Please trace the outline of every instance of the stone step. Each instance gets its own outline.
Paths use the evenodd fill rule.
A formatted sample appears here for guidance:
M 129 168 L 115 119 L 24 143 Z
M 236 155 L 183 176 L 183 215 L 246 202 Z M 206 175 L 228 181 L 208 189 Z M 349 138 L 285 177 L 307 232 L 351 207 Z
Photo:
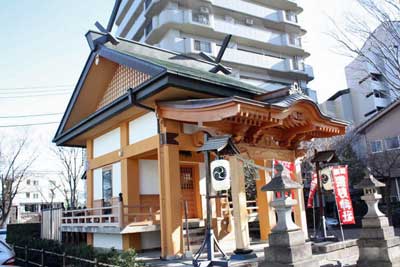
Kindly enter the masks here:
M 189 229 L 189 231 L 185 230 L 183 230 L 183 234 L 185 237 L 188 231 L 190 236 L 200 235 L 204 235 L 205 231 L 205 228 L 192 228 L 194 229 Z

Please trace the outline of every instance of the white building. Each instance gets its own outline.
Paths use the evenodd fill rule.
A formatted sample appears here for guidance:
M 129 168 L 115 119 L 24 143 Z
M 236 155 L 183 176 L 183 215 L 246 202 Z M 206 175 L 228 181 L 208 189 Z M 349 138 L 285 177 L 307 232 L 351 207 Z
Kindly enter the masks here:
M 359 56 L 353 60 L 350 64 L 345 67 L 345 72 L 348 89 L 342 90 L 336 93 L 325 102 L 321 104 L 321 109 L 332 116 L 352 122 L 354 126 L 357 126 L 370 118 L 378 112 L 386 107 L 398 97 L 394 92 L 394 87 L 393 83 L 387 83 L 388 78 L 396 84 L 400 85 L 400 80 L 398 76 L 393 76 L 398 70 L 393 70 L 392 64 L 388 64 L 385 58 L 386 53 L 390 53 L 391 48 L 398 49 L 399 44 L 397 40 L 393 40 L 390 34 L 386 31 L 384 27 L 379 26 L 372 34 L 364 44 L 361 50 L 365 56 Z M 395 58 L 388 54 L 389 58 Z M 376 39 L 380 41 L 373 41 Z
M 118 26 L 117 35 L 124 38 L 143 42 L 176 52 L 194 55 L 203 52 L 215 57 L 218 53 L 223 39 L 228 34 L 233 34 L 232 39 L 224 55 L 222 63 L 232 69 L 232 75 L 241 80 L 268 90 L 273 90 L 282 88 L 297 82 L 306 93 L 316 100 L 316 92 L 307 88 L 307 83 L 313 79 L 313 69 L 304 63 L 304 59 L 310 55 L 302 48 L 301 37 L 307 32 L 299 25 L 297 16 L 302 12 L 302 8 L 295 1 L 281 0 L 141 0 L 123 0 L 116 21 Z
M 40 214 L 43 209 L 61 207 L 65 200 L 63 192 L 63 187 L 60 181 L 59 175 L 42 174 L 38 173 L 28 176 L 30 177 L 22 181 L 19 188 L 19 193 L 14 197 L 12 214 L 10 216 L 10 222 L 24 223 L 25 222 L 38 222 L 40 218 Z

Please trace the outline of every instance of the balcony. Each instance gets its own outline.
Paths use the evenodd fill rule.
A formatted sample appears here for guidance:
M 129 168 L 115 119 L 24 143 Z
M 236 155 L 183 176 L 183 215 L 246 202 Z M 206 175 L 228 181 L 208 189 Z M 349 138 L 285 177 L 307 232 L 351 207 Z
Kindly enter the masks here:
M 159 15 L 152 18 L 152 31 L 148 32 L 145 38 L 141 40 L 153 45 L 159 43 L 164 37 L 166 31 L 166 27 L 171 24 L 173 25 L 174 29 L 178 29 L 188 33 L 199 35 L 210 36 L 210 38 L 219 38 L 228 34 L 232 34 L 238 39 L 245 39 L 244 42 L 253 43 L 257 46 L 266 48 L 276 52 L 292 55 L 307 55 L 301 47 L 300 37 L 292 38 L 287 34 L 277 31 L 253 27 L 246 25 L 236 24 L 219 18 L 215 18 L 212 14 L 207 15 L 207 18 L 199 19 L 192 10 L 184 9 L 169 9 L 167 10 L 163 10 Z
M 253 66 L 266 69 L 271 69 L 279 71 L 287 71 L 288 69 L 287 64 L 285 59 L 272 57 L 270 56 L 254 53 L 240 50 L 232 49 L 228 48 L 225 53 L 223 59 L 224 62 L 228 62 L 233 63 Z M 217 56 L 218 52 L 219 51 L 215 51 L 213 56 Z M 215 49 L 218 50 L 220 49 Z
M 247 26 L 233 23 L 220 19 L 214 19 L 214 31 L 226 34 L 230 33 L 235 36 L 240 37 L 247 39 L 254 40 L 261 42 L 268 43 L 273 45 L 280 46 L 284 45 L 281 33 Z
M 269 20 L 275 22 L 282 22 L 283 18 L 280 12 L 276 10 L 267 7 L 252 3 L 241 0 L 212 0 L 213 5 L 224 9 L 228 9 L 233 11 L 242 13 L 244 12 L 249 15 L 263 19 Z
M 159 228 L 160 216 L 159 207 L 153 206 L 138 205 L 132 206 L 123 205 L 120 201 L 117 205 L 106 207 L 91 208 L 83 209 L 69 210 L 63 211 L 61 219 L 61 228 L 63 232 L 82 232 L 91 233 L 95 232 L 106 233 L 121 233 L 122 230 L 126 233 L 153 231 Z

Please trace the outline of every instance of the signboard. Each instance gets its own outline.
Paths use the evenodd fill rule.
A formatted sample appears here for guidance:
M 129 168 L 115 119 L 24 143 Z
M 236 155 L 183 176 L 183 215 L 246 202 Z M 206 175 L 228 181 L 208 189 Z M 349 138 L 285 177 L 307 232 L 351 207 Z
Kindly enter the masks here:
M 342 224 L 355 224 L 355 220 L 354 215 L 352 204 L 349 191 L 348 174 L 347 166 L 336 166 L 332 168 L 332 177 L 335 196 L 337 207 L 338 207 L 339 217 Z

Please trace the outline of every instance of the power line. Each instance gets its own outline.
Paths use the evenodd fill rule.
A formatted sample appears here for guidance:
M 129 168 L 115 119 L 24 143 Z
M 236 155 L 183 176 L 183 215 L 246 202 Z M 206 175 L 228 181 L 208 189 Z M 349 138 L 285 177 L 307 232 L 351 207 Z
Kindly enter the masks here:
M 43 93 L 60 92 L 72 92 L 72 90 L 70 89 L 65 89 L 61 88 L 59 89 L 55 89 L 51 90 L 47 89 L 43 90 L 27 91 L 20 91 L 14 92 L 16 91 L 4 92 L 0 91 L 0 95 L 5 95 L 12 94 L 19 95 L 30 94 Z
M 16 118 L 34 117 L 50 116 L 55 115 L 59 115 L 64 113 L 45 113 L 43 114 L 39 114 L 23 115 L 7 116 L 0 116 L 1 119 Z
M 55 122 L 50 122 L 36 123 L 26 124 L 10 125 L 0 125 L 0 128 L 4 128 L 19 127 L 35 126 L 38 125 L 44 125 L 60 123 L 59 121 Z
M 0 90 L 24 90 L 41 89 L 59 88 L 64 87 L 72 87 L 75 85 L 71 84 L 67 84 L 69 85 L 61 85 L 43 86 L 35 86 L 17 87 L 6 87 L 0 88 Z
M 49 96 L 66 95 L 72 93 L 70 92 L 64 92 L 64 93 L 42 94 L 26 95 L 12 96 L 0 97 L 0 99 L 6 99 L 23 98 L 29 98 L 40 97 L 45 96 L 43 97 Z

